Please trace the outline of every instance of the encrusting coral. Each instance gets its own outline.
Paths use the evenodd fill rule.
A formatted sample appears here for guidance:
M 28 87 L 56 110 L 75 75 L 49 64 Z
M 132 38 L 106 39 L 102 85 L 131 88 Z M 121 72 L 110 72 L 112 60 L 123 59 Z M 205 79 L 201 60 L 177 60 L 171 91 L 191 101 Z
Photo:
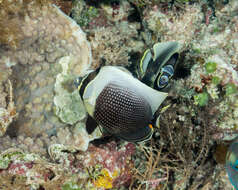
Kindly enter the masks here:
M 6 77 L 2 77 L 1 84 L 5 84 L 8 78 L 12 81 L 14 100 L 16 107 L 16 111 L 20 116 L 16 119 L 12 128 L 11 133 L 22 134 L 33 137 L 45 132 L 49 134 L 55 134 L 56 128 L 74 124 L 85 117 L 85 113 L 83 106 L 77 93 L 72 92 L 74 88 L 73 81 L 76 76 L 83 75 L 84 71 L 90 67 L 91 61 L 91 51 L 85 35 L 77 24 L 72 20 L 61 12 L 58 8 L 51 4 L 35 1 L 12 2 L 6 1 L 1 1 L 1 18 L 7 15 L 6 19 L 17 24 L 16 27 L 1 21 L 1 28 L 5 28 L 2 35 L 12 36 L 6 31 L 17 32 L 13 34 L 18 39 L 12 38 L 7 41 L 1 40 L 1 57 L 0 62 L 4 72 L 11 73 Z M 8 15 L 12 10 L 14 13 L 11 17 Z M 13 30 L 18 27 L 17 31 Z M 61 100 L 64 96 L 64 101 Z

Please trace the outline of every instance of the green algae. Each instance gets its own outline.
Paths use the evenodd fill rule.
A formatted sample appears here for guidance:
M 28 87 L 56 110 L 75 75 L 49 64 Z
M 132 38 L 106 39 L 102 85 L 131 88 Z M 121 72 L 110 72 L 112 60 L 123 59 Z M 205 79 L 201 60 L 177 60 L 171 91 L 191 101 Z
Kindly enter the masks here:
M 62 186 L 62 190 L 81 190 L 81 189 L 76 183 L 72 182 L 68 182 Z
M 219 77 L 215 76 L 213 76 L 212 79 L 212 83 L 216 85 L 218 85 L 221 81 L 221 79 Z
M 212 73 L 216 71 L 217 65 L 215 62 L 207 62 L 205 65 L 206 72 L 208 73 Z
M 225 86 L 225 91 L 227 96 L 237 93 L 237 87 L 234 85 L 236 84 L 230 83 Z
M 200 106 L 203 107 L 201 106 L 206 106 L 208 103 L 209 97 L 208 93 L 204 92 L 202 93 L 200 93 L 196 95 L 194 95 L 195 104 Z
M 9 164 L 10 164 L 10 159 L 9 159 L 6 157 L 2 158 L 4 157 L 0 157 L 0 169 L 7 169 Z
M 70 80 L 72 84 L 73 82 L 74 76 L 71 75 L 69 71 L 69 67 L 71 62 L 72 61 L 70 56 L 67 56 L 60 59 L 59 62 L 62 68 L 62 72 L 58 74 L 56 78 L 55 89 L 56 94 L 54 98 L 54 103 L 56 107 L 55 110 L 55 114 L 64 122 L 72 125 L 81 120 L 86 116 L 86 112 L 84 108 L 83 103 L 79 95 L 78 90 L 71 91 L 66 88 L 65 87 L 65 83 L 69 84 Z
M 3 152 L 0 156 L 0 169 L 7 169 L 9 165 L 13 160 L 24 161 L 29 162 L 27 161 L 31 162 L 37 159 L 38 159 L 37 155 L 32 153 L 24 153 L 20 151 L 12 149 L 11 151 L 11 149 L 7 152 Z
M 74 8 L 72 10 L 72 18 L 82 27 L 88 26 L 93 19 L 99 15 L 98 9 L 96 7 L 90 6 L 86 6 L 85 2 L 81 1 L 74 1 Z

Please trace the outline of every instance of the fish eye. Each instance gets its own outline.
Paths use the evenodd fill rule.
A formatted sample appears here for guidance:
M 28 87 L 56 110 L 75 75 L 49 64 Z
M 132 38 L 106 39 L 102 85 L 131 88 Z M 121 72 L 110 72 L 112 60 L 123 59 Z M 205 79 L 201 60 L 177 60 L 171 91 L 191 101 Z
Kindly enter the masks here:
M 162 88 L 166 86 L 168 84 L 169 80 L 168 76 L 164 75 L 162 75 L 158 80 L 157 82 L 158 88 Z
M 161 75 L 158 77 L 157 82 L 157 86 L 160 90 L 161 89 L 167 86 L 171 77 L 172 77 L 174 73 L 174 69 L 172 65 L 168 65 L 164 66 L 161 70 Z

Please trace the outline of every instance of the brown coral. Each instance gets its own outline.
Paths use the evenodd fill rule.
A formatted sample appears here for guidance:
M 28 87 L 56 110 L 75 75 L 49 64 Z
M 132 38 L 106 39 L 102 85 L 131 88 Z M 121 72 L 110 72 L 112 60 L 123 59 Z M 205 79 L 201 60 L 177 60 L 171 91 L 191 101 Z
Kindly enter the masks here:
M 20 134 L 26 134 L 31 136 L 35 136 L 46 130 L 52 132 L 57 127 L 64 126 L 55 115 L 53 107 L 54 87 L 57 75 L 62 69 L 60 64 L 58 64 L 59 59 L 65 56 L 70 56 L 70 66 L 68 72 L 75 77 L 81 74 L 90 65 L 91 57 L 90 47 L 86 40 L 86 36 L 76 24 L 71 19 L 67 17 L 56 7 L 43 1 L 29 1 L 17 2 L 16 4 L 6 3 L 9 1 L 2 1 L 1 19 L 5 16 L 5 21 L 1 23 L 1 28 L 5 28 L 4 35 L 11 36 L 7 31 L 11 31 L 15 37 L 7 42 L 2 39 L 0 49 L 2 56 L 0 60 L 0 64 L 5 71 L 12 70 L 11 80 L 13 81 L 13 87 L 17 112 L 19 113 L 19 118 L 14 124 L 14 130 Z M 70 78 L 68 89 L 72 88 L 74 82 Z M 10 12 L 14 12 L 13 18 L 5 15 Z M 11 28 L 16 25 L 17 30 Z M 4 77 L 2 83 L 8 76 Z M 10 23 L 14 21 L 13 25 Z
M 1 35 L 0 38 L 0 42 L 1 46 L 6 45 L 12 48 L 17 48 L 20 42 L 20 41 L 24 39 L 24 36 L 22 32 L 21 23 L 19 20 L 23 20 L 24 16 L 28 12 L 30 8 L 41 8 L 45 6 L 49 5 L 49 1 L 45 0 L 38 0 L 34 1 L 30 0 L 17 1 L 17 0 L 12 1 L 6 0 L 2 0 L 0 3 L 0 31 Z

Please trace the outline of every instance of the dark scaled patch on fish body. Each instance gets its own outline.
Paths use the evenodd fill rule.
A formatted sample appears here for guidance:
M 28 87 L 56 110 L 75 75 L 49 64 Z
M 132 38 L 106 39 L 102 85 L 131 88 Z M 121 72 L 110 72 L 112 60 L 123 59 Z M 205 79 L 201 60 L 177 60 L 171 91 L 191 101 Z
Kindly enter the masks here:
M 94 115 L 95 120 L 109 133 L 129 141 L 139 141 L 144 138 L 145 138 L 151 134 L 151 130 L 148 126 L 152 119 L 152 111 L 150 106 L 146 99 L 138 94 L 137 92 L 130 89 L 126 87 L 118 85 L 113 83 L 109 83 L 103 90 L 96 99 L 96 103 Z

